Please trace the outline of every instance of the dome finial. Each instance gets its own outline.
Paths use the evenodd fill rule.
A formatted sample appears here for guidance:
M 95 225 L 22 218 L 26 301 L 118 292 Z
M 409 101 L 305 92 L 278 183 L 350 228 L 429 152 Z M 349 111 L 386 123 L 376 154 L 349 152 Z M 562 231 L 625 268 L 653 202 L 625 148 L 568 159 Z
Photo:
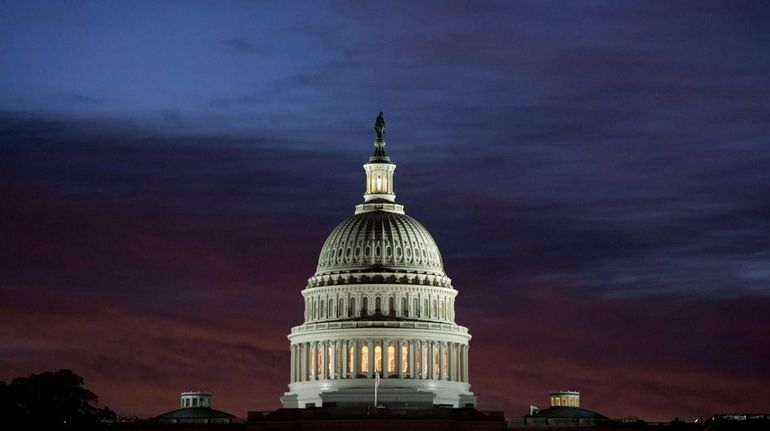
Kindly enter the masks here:
M 375 121 L 374 130 L 375 128 L 376 135 L 378 140 L 379 140 L 383 139 L 385 126 L 385 121 L 383 116 L 383 112 L 380 112 Z
M 385 142 L 383 136 L 384 136 L 385 122 L 383 112 L 380 112 L 375 121 L 374 128 L 376 134 L 376 138 L 374 144 L 375 148 L 369 160 L 370 163 L 390 163 L 390 159 L 385 150 Z

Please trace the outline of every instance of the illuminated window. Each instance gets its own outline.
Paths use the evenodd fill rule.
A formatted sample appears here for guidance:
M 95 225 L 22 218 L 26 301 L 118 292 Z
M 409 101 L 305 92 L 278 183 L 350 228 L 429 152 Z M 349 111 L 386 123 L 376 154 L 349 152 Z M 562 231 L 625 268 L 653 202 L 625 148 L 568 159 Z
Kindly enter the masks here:
M 418 376 L 420 376 L 422 372 L 423 367 L 422 364 L 422 357 L 423 359 L 422 350 L 422 345 L 419 341 L 415 345 L 415 358 L 416 370 L 415 370 Z
M 311 345 L 309 353 L 309 363 L 308 365 L 309 373 L 313 374 L 315 369 L 315 363 L 316 359 L 315 352 L 315 347 Z
M 388 365 L 387 369 L 388 373 L 395 373 L 396 371 L 396 353 L 395 348 L 393 345 L 389 345 L 387 349 L 388 355 Z
M 316 365 L 317 363 L 316 372 L 317 376 L 320 376 L 322 372 L 323 368 L 323 351 L 321 345 L 317 350 L 317 354 Z
M 438 348 L 434 347 L 434 376 L 436 378 L 438 378 L 440 371 L 440 361 Z
M 409 373 L 409 367 L 408 348 L 406 345 L 402 345 L 401 354 L 401 372 L 404 373 Z
M 375 362 L 375 371 L 380 372 L 382 372 L 382 347 L 378 345 L 374 348 Z
M 447 367 L 448 369 L 447 363 L 448 365 L 447 356 L 447 349 L 444 349 L 443 352 L 443 364 L 444 362 L 443 377 L 446 378 L 447 376 Z
M 348 349 L 347 367 L 347 371 L 349 374 L 352 373 L 354 361 L 354 348 L 351 344 Z
M 361 349 L 361 361 L 360 368 L 362 373 L 368 373 L 369 371 L 369 355 L 368 346 L 363 346 Z
M 335 354 L 333 346 L 329 346 L 328 349 L 328 374 L 328 378 L 334 378 L 335 374 L 335 371 L 334 366 L 336 362 L 335 359 Z

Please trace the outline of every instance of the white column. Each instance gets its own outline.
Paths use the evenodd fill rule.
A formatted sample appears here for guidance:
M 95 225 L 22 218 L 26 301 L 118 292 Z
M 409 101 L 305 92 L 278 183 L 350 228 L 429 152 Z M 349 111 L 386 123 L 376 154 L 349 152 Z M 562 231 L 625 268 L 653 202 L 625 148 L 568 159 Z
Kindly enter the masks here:
M 456 381 L 460 381 L 460 372 L 459 368 L 460 362 L 459 354 L 460 344 L 455 342 L 454 347 L 454 354 L 453 358 L 454 362 L 454 380 Z
M 408 374 L 409 378 L 413 379 L 416 377 L 415 362 L 415 340 L 408 340 L 408 350 L 409 372 Z
M 464 347 L 463 345 L 463 364 L 464 370 L 463 375 L 464 373 L 465 382 L 469 382 L 469 376 L 468 355 L 468 350 L 469 346 L 465 345 Z
M 291 345 L 290 348 L 290 381 L 292 384 L 295 380 L 295 352 L 296 350 L 294 345 Z
M 429 352 L 428 357 L 429 368 L 428 371 L 428 375 L 430 379 L 435 379 L 434 355 L 434 350 L 435 344 L 433 341 L 429 341 L 427 347 Z
M 328 348 L 330 343 L 327 340 L 322 343 L 323 347 L 322 354 L 322 379 L 329 379 L 330 377 L 328 372 L 329 366 L 329 362 L 330 358 L 328 354 Z
M 443 342 L 439 342 L 439 380 L 446 380 L 446 375 L 447 365 L 445 362 L 446 344 Z
M 381 342 L 382 347 L 381 350 L 381 354 L 382 358 L 381 362 L 382 366 L 382 372 L 381 370 L 382 375 L 385 379 L 389 378 L 388 373 L 389 375 L 388 368 L 389 363 L 388 350 L 389 344 L 388 340 L 383 339 Z
M 396 343 L 396 369 L 399 378 L 404 378 L 403 367 L 402 349 L 403 349 L 403 339 L 398 339 Z
M 369 339 L 368 341 L 367 339 L 368 347 L 368 360 L 369 364 L 367 376 L 368 378 L 372 378 L 374 374 L 374 352 L 375 354 L 374 347 L 374 341 L 373 339 Z
M 450 380 L 457 381 L 457 356 L 456 358 L 457 344 L 451 342 L 448 356 L 450 361 L 450 368 L 449 366 L 450 374 Z
M 348 372 L 347 368 L 348 360 L 348 356 L 349 340 L 342 341 L 341 354 L 341 375 L 340 377 L 344 379 L 347 378 L 347 374 Z
M 351 370 L 352 378 L 357 378 L 358 373 L 360 368 L 360 341 L 356 339 L 351 340 L 353 347 L 353 366 Z

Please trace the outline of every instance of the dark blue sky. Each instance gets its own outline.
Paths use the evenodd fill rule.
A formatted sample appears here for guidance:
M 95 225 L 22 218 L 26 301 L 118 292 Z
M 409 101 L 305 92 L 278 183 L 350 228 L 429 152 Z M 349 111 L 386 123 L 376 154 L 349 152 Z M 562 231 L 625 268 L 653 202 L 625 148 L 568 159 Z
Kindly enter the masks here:
M 396 189 L 399 201 L 434 234 L 459 294 L 457 317 L 477 338 L 471 371 L 482 408 L 506 409 L 513 416 L 561 386 L 583 390 L 588 406 L 612 416 L 633 415 L 654 418 L 711 414 L 719 410 L 759 410 L 770 392 L 754 382 L 768 379 L 770 311 L 770 5 L 765 2 L 65 2 L 16 2 L 0 4 L 0 235 L 7 244 L 0 253 L 0 379 L 66 366 L 82 373 L 111 408 L 148 415 L 167 410 L 199 374 L 173 373 L 163 346 L 172 346 L 203 368 L 211 351 L 187 351 L 179 346 L 227 338 L 217 349 L 236 363 L 199 385 L 216 391 L 220 405 L 242 415 L 248 409 L 272 409 L 288 375 L 286 332 L 302 318 L 300 292 L 312 272 L 324 237 L 362 199 L 364 163 L 371 149 L 373 117 L 384 110 L 389 153 L 397 164 Z M 145 401 L 124 397 L 108 383 L 117 375 Z M 125 357 L 131 342 L 149 345 L 143 355 Z M 617 396 L 620 386 L 644 389 L 629 399 Z M 500 380 L 491 369 L 503 362 L 508 378 Z M 89 344 L 99 334 L 120 341 Z M 89 325 L 77 317 L 84 314 L 100 324 Z

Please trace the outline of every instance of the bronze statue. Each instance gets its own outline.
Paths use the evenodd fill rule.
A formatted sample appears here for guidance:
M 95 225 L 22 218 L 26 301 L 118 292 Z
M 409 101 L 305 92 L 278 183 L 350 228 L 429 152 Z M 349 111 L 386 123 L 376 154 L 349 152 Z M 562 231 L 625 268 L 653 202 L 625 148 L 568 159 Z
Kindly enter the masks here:
M 384 134 L 385 125 L 385 121 L 382 112 L 380 112 L 376 119 L 374 127 L 378 139 L 382 139 Z

